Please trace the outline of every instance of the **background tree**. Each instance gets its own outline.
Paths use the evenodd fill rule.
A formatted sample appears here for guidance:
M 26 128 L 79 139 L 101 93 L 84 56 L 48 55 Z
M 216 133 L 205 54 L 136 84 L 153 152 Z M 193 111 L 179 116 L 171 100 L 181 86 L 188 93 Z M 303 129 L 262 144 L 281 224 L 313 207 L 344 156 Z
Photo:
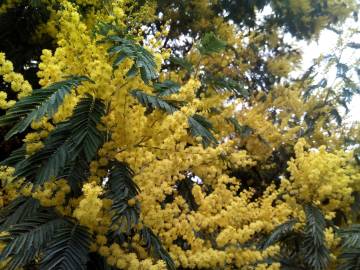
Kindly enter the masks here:
M 359 93 L 358 58 L 344 63 L 343 52 L 360 48 L 355 41 L 358 29 L 341 30 L 341 23 L 350 16 L 356 17 L 358 7 L 355 1 L 274 1 L 129 1 L 7 1 L 0 2 L 1 41 L 0 66 L 2 91 L 0 95 L 2 144 L 0 225 L 1 265 L 2 269 L 183 269 L 357 269 L 360 256 L 358 221 L 360 180 L 359 159 L 359 123 L 343 123 L 353 96 Z M 300 71 L 301 49 L 284 37 L 289 34 L 299 40 L 314 40 L 326 26 L 339 34 L 337 50 L 319 58 L 300 76 L 291 71 Z M 319 71 L 336 69 L 336 78 L 331 82 Z M 272 10 L 268 16 L 259 14 L 265 8 Z

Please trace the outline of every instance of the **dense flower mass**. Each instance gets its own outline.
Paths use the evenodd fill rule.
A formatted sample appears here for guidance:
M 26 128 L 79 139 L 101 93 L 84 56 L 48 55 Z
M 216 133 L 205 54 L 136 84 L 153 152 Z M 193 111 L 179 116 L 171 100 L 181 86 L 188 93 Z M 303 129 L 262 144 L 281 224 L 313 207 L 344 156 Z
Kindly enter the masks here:
M 319 81 L 314 72 L 327 59 L 319 58 L 312 68 L 299 78 L 293 78 L 291 72 L 299 69 L 301 54 L 297 48 L 284 42 L 285 30 L 300 38 L 315 39 L 324 27 L 344 21 L 357 8 L 355 1 L 313 1 L 307 0 L 265 1 L 278 17 L 255 19 L 253 29 L 235 15 L 227 1 L 184 1 L 179 7 L 166 1 L 98 0 L 43 0 L 36 4 L 35 10 L 46 10 L 46 19 L 38 22 L 31 39 L 35 43 L 50 37 L 52 46 L 44 47 L 36 63 L 38 89 L 33 90 L 31 84 L 17 71 L 5 53 L 0 52 L 0 77 L 7 88 L 0 92 L 0 108 L 8 111 L 0 119 L 0 125 L 9 128 L 4 138 L 11 139 L 16 135 L 25 144 L 4 160 L 0 169 L 1 190 L 0 197 L 0 248 L 3 252 L 0 269 L 62 269 L 66 265 L 72 269 L 130 269 L 280 269 L 286 262 L 280 256 L 287 256 L 288 263 L 306 269 L 333 269 L 340 264 L 341 239 L 337 232 L 348 224 L 357 222 L 356 205 L 360 193 L 360 169 L 357 151 L 360 136 L 358 123 L 341 124 L 342 115 L 337 109 L 352 99 L 343 93 L 357 87 L 355 82 L 345 76 L 352 66 L 339 70 L 339 61 L 332 60 L 340 73 L 337 84 L 328 87 Z M 279 224 L 298 237 L 296 244 L 309 243 L 316 251 L 285 251 L 282 242 L 288 235 L 276 234 Z M 35 253 L 24 259 L 17 258 L 27 251 L 15 241 L 40 241 L 32 245 Z M 0 5 L 0 16 L 22 5 L 33 5 L 8 0 Z M 249 19 L 264 7 L 254 4 L 248 11 Z M 321 256 L 319 260 L 307 259 L 315 254 Z M 15 230 L 16 226 L 24 229 L 21 235 Z

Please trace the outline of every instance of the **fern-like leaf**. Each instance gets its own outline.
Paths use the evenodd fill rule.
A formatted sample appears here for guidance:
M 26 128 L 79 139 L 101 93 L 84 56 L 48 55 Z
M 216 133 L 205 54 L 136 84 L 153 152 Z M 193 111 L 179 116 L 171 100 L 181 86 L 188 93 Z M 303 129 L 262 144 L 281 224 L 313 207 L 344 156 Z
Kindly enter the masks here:
M 99 99 L 94 99 L 91 95 L 80 100 L 79 104 L 75 108 L 74 113 L 69 122 L 71 129 L 71 151 L 72 155 L 77 156 L 79 152 L 83 152 L 85 159 L 89 162 L 93 159 L 96 154 L 99 147 L 103 144 L 104 140 L 104 133 L 97 129 L 97 125 L 101 123 L 101 119 L 105 114 L 105 106 L 103 102 Z
M 262 244 L 261 248 L 264 249 L 265 249 L 274 244 L 275 244 L 280 241 L 287 236 L 292 233 L 294 225 L 299 221 L 296 219 L 292 219 L 288 221 L 282 224 L 281 224 L 274 229 L 263 244 Z
M 34 90 L 30 96 L 25 97 L 20 100 L 11 108 L 7 112 L 4 116 L 0 117 L 0 126 L 12 124 L 18 121 L 5 136 L 6 141 L 13 136 L 24 131 L 32 122 L 40 119 L 44 116 L 52 117 L 57 111 L 59 107 L 63 102 L 64 98 L 69 94 L 72 88 L 77 86 L 84 81 L 91 81 L 90 79 L 84 76 L 73 76 L 68 79 L 60 82 L 55 83 L 45 88 Z
M 160 98 L 159 96 L 154 96 L 146 93 L 141 90 L 137 89 L 131 91 L 132 96 L 138 100 L 142 105 L 149 109 L 155 109 L 157 108 L 162 110 L 168 113 L 172 113 L 178 110 L 178 109 L 174 103 L 174 102 Z
M 3 251 L 2 251 L 0 259 L 3 260 L 10 258 L 10 259 L 7 263 L 7 270 L 14 270 L 31 262 L 48 241 L 50 240 L 54 233 L 64 225 L 64 220 L 57 217 L 54 213 L 47 211 L 41 211 L 31 217 L 27 218 L 22 222 L 11 226 L 7 231 L 8 235 L 2 236 L 0 237 L 0 241 L 7 243 Z
M 339 236 L 341 237 L 342 241 L 342 246 L 345 248 L 360 248 L 360 224 L 354 224 L 348 228 L 344 229 L 341 229 L 339 232 Z
M 340 270 L 356 270 L 360 269 L 360 248 L 346 248 L 338 258 L 341 262 L 337 269 Z
M 151 229 L 145 226 L 141 229 L 140 234 L 141 238 L 144 243 L 144 244 L 147 249 L 156 259 L 160 259 L 164 261 L 165 261 L 169 270 L 176 270 L 175 265 L 171 257 L 164 247 L 163 247 L 161 242 L 158 238 L 152 231 Z
M 77 197 L 81 195 L 81 191 L 82 183 L 86 181 L 87 178 L 88 180 L 89 174 L 89 165 L 84 158 L 84 157 L 79 156 L 74 160 L 69 160 L 65 166 L 62 174 L 57 178 L 62 178 L 66 179 L 71 189 L 72 194 Z
M 65 124 L 61 124 L 53 131 L 49 135 L 44 142 L 44 147 L 40 150 L 17 164 L 16 167 L 15 176 L 19 179 L 23 177 L 31 181 L 35 180 L 36 185 L 44 184 L 43 183 L 48 180 L 52 177 L 56 177 L 61 171 L 65 165 L 66 160 L 70 157 L 68 145 L 66 144 L 67 140 L 70 135 L 70 130 L 69 126 Z
M 165 80 L 164 82 L 160 83 L 154 83 L 154 88 L 160 97 L 167 96 L 174 94 L 179 92 L 180 88 L 180 85 L 177 83 L 170 80 Z
M 153 55 L 148 51 L 140 45 L 131 40 L 117 36 L 110 36 L 107 38 L 116 44 L 114 46 L 110 47 L 108 51 L 110 55 L 115 55 L 115 59 L 112 66 L 117 67 L 127 58 L 131 58 L 134 62 L 131 71 L 128 75 L 132 75 L 139 69 L 142 80 L 147 83 L 157 77 L 156 66 L 155 60 Z
M 227 91 L 225 92 L 230 92 L 234 94 L 237 97 L 249 97 L 250 94 L 248 90 L 239 82 L 232 79 L 228 77 L 222 78 L 215 77 L 211 75 L 207 75 L 205 79 L 206 82 L 212 85 L 215 89 L 217 91 L 221 93 Z
M 242 138 L 246 138 L 246 137 L 250 136 L 253 131 L 254 130 L 250 127 L 246 125 L 241 125 L 237 120 L 235 117 L 231 117 L 226 119 L 232 124 L 234 128 L 236 133 Z
M 338 268 L 340 270 L 351 270 L 360 269 L 360 224 L 353 224 L 348 228 L 339 230 L 339 235 L 342 240 L 342 252 L 339 258 L 341 262 Z
M 7 158 L 0 163 L 0 165 L 5 166 L 15 167 L 16 165 L 17 164 L 25 159 L 26 153 L 26 148 L 24 144 L 23 146 L 13 151 L 8 158 Z
M 128 232 L 132 227 L 133 225 L 138 223 L 139 215 L 139 207 L 135 205 L 136 206 L 129 206 L 127 201 L 133 198 L 139 193 L 140 189 L 133 180 L 133 172 L 126 163 L 115 161 L 113 161 L 111 165 L 110 171 L 107 184 L 108 191 L 106 196 L 113 201 L 112 207 L 113 215 L 112 222 L 118 222 L 122 218 L 126 219 L 126 225 Z
M 191 135 L 195 137 L 196 137 L 200 136 L 202 139 L 202 143 L 205 148 L 211 144 L 216 144 L 218 143 L 216 139 L 213 135 L 210 130 L 214 130 L 212 125 L 207 119 L 200 115 L 196 114 L 188 118 L 188 122 L 190 130 Z
M 37 213 L 40 206 L 39 202 L 32 198 L 21 196 L 12 201 L 6 206 L 1 209 L 0 214 L 0 230 L 5 231 L 13 225 L 21 223 L 25 219 Z
M 91 241 L 90 234 L 86 228 L 68 221 L 66 225 L 56 230 L 50 242 L 49 241 L 43 251 L 43 257 L 40 266 L 40 270 L 85 270 L 88 259 L 89 249 Z
M 227 46 L 226 42 L 220 39 L 212 32 L 208 33 L 206 33 L 202 39 L 198 48 L 199 48 L 200 53 L 204 55 L 209 55 L 213 53 L 217 53 L 223 51 L 226 47 Z
M 170 63 L 174 64 L 183 68 L 189 73 L 191 73 L 194 69 L 191 63 L 188 61 L 186 59 L 174 56 L 171 56 L 169 60 L 170 60 Z
M 105 107 L 102 101 L 91 97 L 85 97 L 79 102 L 75 108 L 73 115 L 69 120 L 59 124 L 57 128 L 51 132 L 44 142 L 44 147 L 33 155 L 22 161 L 17 164 L 15 174 L 17 178 L 25 177 L 29 180 L 35 180 L 35 185 L 40 185 L 52 178 L 56 178 L 63 173 L 66 165 L 70 162 L 74 162 L 79 155 L 83 154 L 86 161 L 89 162 L 94 158 L 99 147 L 103 144 L 104 138 L 104 134 L 96 128 L 100 122 L 102 117 L 105 113 Z
M 304 260 L 307 265 L 312 269 L 317 270 L 322 270 L 326 269 L 329 262 L 330 257 L 329 252 L 325 244 L 325 239 L 324 232 L 326 225 L 325 219 L 322 213 L 318 208 L 310 204 L 306 204 L 304 208 L 306 216 L 306 223 L 304 233 L 304 239 L 302 245 L 302 252 L 304 256 Z

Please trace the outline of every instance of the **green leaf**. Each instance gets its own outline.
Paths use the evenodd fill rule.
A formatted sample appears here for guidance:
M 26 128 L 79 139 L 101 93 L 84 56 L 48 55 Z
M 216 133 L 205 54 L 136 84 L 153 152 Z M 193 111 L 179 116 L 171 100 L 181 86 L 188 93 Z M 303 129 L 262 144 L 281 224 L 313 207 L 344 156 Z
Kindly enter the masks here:
M 304 231 L 304 239 L 302 245 L 302 252 L 304 256 L 304 260 L 307 265 L 312 269 L 317 270 L 326 270 L 330 259 L 329 251 L 326 246 L 324 232 L 326 225 L 325 219 L 321 211 L 315 206 L 310 204 L 305 204 L 304 208 L 306 216 L 306 223 Z
M 341 126 L 342 122 L 342 118 L 340 114 L 336 108 L 335 108 L 330 111 L 330 115 L 334 118 L 339 126 Z
M 360 49 L 360 43 L 350 42 L 347 44 L 348 47 L 356 49 Z
M 191 63 L 184 58 L 177 57 L 175 56 L 171 56 L 169 60 L 170 60 L 170 62 L 183 68 L 189 73 L 191 73 L 193 71 L 193 67 Z
M 275 244 L 283 239 L 293 232 L 293 228 L 296 223 L 298 223 L 298 220 L 296 219 L 291 219 L 286 222 L 282 224 L 281 224 L 274 229 L 263 244 L 262 244 L 261 248 L 264 249 L 268 248 L 270 246 Z
M 68 221 L 65 226 L 57 229 L 50 242 L 49 241 L 43 251 L 43 257 L 40 264 L 40 270 L 53 270 L 57 269 L 76 270 L 87 270 L 86 264 L 88 260 L 89 249 L 91 242 L 91 236 L 86 228 Z
M 249 97 L 250 94 L 248 90 L 239 82 L 232 79 L 228 77 L 222 78 L 218 78 L 211 75 L 206 76 L 206 81 L 214 87 L 218 92 L 222 92 L 227 91 L 233 93 L 235 96 L 240 97 Z
M 89 169 L 89 164 L 81 155 L 74 160 L 71 159 L 67 161 L 67 162 L 61 175 L 58 176 L 58 178 L 62 178 L 66 179 L 71 189 L 72 194 L 76 197 L 81 195 L 81 189 L 82 185 L 88 178 L 90 174 Z
M 30 197 L 20 196 L 12 201 L 7 205 L 1 209 L 0 214 L 0 230 L 5 231 L 13 225 L 23 222 L 27 218 L 38 212 L 40 205 L 38 201 Z
M 178 110 L 178 109 L 175 104 L 175 102 L 168 100 L 164 100 L 158 96 L 154 96 L 146 93 L 139 89 L 136 89 L 131 91 L 131 95 L 135 98 L 144 106 L 149 109 L 155 109 L 157 108 L 162 110 L 170 114 Z
M 65 165 L 66 160 L 70 157 L 69 153 L 68 140 L 71 132 L 69 126 L 63 123 L 58 126 L 55 130 L 51 132 L 44 142 L 44 147 L 34 154 L 28 157 L 24 160 L 19 162 L 16 166 L 15 175 L 17 179 L 26 178 L 31 182 L 34 178 L 37 185 L 43 184 L 46 181 L 50 180 L 51 177 L 56 177 L 61 171 Z
M 118 67 L 123 60 L 127 57 L 133 60 L 134 64 L 127 74 L 127 76 L 133 77 L 139 69 L 141 76 L 142 80 L 146 83 L 153 79 L 157 78 L 156 63 L 152 54 L 140 45 L 135 43 L 133 40 L 128 39 L 117 36 L 108 36 L 108 39 L 115 43 L 115 45 L 109 48 L 108 51 L 109 55 L 115 55 L 115 59 L 113 63 L 113 67 Z
M 97 22 L 92 32 L 93 36 L 96 34 L 102 35 L 103 36 L 107 36 L 111 30 L 115 32 L 120 33 L 121 31 L 117 26 L 110 23 L 105 23 L 100 21 L 98 22 Z M 101 41 L 97 43 L 104 43 L 104 40 L 101 40 Z M 106 38 L 105 40 L 107 40 Z
M 31 156 L 20 162 L 16 166 L 15 176 L 18 178 L 24 177 L 30 180 L 35 179 L 35 184 L 40 185 L 52 178 L 56 178 L 62 174 L 67 163 L 76 159 L 79 155 L 83 155 L 85 160 L 89 162 L 94 158 L 99 148 L 103 143 L 105 134 L 97 129 L 97 125 L 101 123 L 101 118 L 105 113 L 105 107 L 102 101 L 89 96 L 82 98 L 75 108 L 72 117 L 68 120 L 58 125 L 55 130 L 51 132 L 44 142 L 44 147 Z
M 237 133 L 239 134 L 241 138 L 244 138 L 250 136 L 252 132 L 253 134 L 253 129 L 250 127 L 246 125 L 240 125 L 240 124 L 235 117 L 231 117 L 226 119 L 233 125 L 236 132 Z
M 126 163 L 115 161 L 114 160 L 111 164 L 109 176 L 108 177 L 108 181 L 106 186 L 108 189 L 106 196 L 113 201 L 112 207 L 113 215 L 112 219 L 113 223 L 118 222 L 122 218 L 126 219 L 126 225 L 123 226 L 129 231 L 137 223 L 139 218 L 140 210 L 138 205 L 132 206 L 128 206 L 128 200 L 132 199 L 139 193 L 140 189 L 133 180 L 133 172 Z
M 154 83 L 153 86 L 155 90 L 158 94 L 157 95 L 161 97 L 166 96 L 168 96 L 179 92 L 180 88 L 180 85 L 177 83 L 170 80 L 165 80 L 164 82 L 160 83 Z
M 68 79 L 60 82 L 55 83 L 45 88 L 33 90 L 31 96 L 24 97 L 15 104 L 14 107 L 10 108 L 4 116 L 0 117 L 0 126 L 13 124 L 19 120 L 5 136 L 5 140 L 9 139 L 13 136 L 25 130 L 33 121 L 37 121 L 44 116 L 52 117 L 57 111 L 60 105 L 62 105 L 64 99 L 70 92 L 72 88 L 77 86 L 85 81 L 91 81 L 90 79 L 84 76 L 73 76 Z
M 217 140 L 216 139 L 213 135 L 210 130 L 214 130 L 212 125 L 207 119 L 200 115 L 196 114 L 188 118 L 188 122 L 190 130 L 191 135 L 195 137 L 196 137 L 200 136 L 202 139 L 202 143 L 205 148 L 211 144 L 218 144 Z
M 342 240 L 342 244 L 343 248 L 360 248 L 360 224 L 353 224 L 348 228 L 344 229 L 340 229 L 339 234 Z
M 157 236 L 153 233 L 151 229 L 145 226 L 141 229 L 140 234 L 141 238 L 144 243 L 146 248 L 152 253 L 155 258 L 163 260 L 167 264 L 167 268 L 171 270 L 176 270 L 175 265 L 171 257 L 162 245 L 161 241 L 157 238 Z
M 1 166 L 6 166 L 15 167 L 16 165 L 17 164 L 25 159 L 26 155 L 26 148 L 24 144 L 23 146 L 13 151 L 8 158 L 7 158 L 0 163 Z
M 226 42 L 220 39 L 212 32 L 208 33 L 206 33 L 202 39 L 201 39 L 199 47 L 198 47 L 201 54 L 205 55 L 209 55 L 213 53 L 217 53 L 223 51 L 226 47 L 227 46 Z
M 337 268 L 339 270 L 356 270 L 360 269 L 360 248 L 351 248 L 344 250 L 340 256 L 337 258 L 339 259 L 341 263 L 340 264 Z
M 70 139 L 71 143 L 71 154 L 77 156 L 77 154 L 81 152 L 85 155 L 85 159 L 89 162 L 94 158 L 99 148 L 104 142 L 104 133 L 98 130 L 97 126 L 101 123 L 101 119 L 105 114 L 105 105 L 102 100 L 88 96 L 81 99 L 77 106 L 75 108 L 73 115 L 69 120 L 69 124 L 71 128 L 71 135 Z
M 339 63 L 336 65 L 337 69 L 337 75 L 335 76 L 345 78 L 346 76 L 347 71 L 348 73 L 349 68 L 346 64 L 342 63 Z
M 55 231 L 59 230 L 64 225 L 64 221 L 62 218 L 58 218 L 54 213 L 47 211 L 43 211 L 33 215 L 33 216 L 27 218 L 22 222 L 11 226 L 7 231 L 10 235 L 1 236 L 0 241 L 7 243 L 3 251 L 2 251 L 0 259 L 4 260 L 9 257 L 10 259 L 6 267 L 7 270 L 14 270 L 31 262 L 43 247 L 49 242 Z
M 318 84 L 312 85 L 307 88 L 304 92 L 303 94 L 303 98 L 305 101 L 308 100 L 311 95 L 314 91 L 315 90 L 319 88 L 325 88 L 327 85 L 327 81 L 326 79 L 322 79 Z

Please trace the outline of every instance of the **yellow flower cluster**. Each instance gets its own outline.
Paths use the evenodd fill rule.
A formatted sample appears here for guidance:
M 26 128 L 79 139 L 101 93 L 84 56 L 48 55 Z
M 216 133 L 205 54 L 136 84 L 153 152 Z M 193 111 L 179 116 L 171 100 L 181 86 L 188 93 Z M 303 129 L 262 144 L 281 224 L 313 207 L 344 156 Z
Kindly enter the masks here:
M 73 216 L 78 219 L 81 224 L 90 228 L 94 230 L 98 226 L 100 217 L 101 210 L 103 206 L 103 201 L 98 197 L 103 193 L 103 189 L 99 186 L 93 183 L 84 184 L 82 189 L 84 194 L 83 197 L 80 201 L 78 207 L 73 211 Z
M 115 243 L 109 246 L 104 245 L 106 240 L 107 239 L 100 238 L 98 237 L 96 241 L 98 245 L 102 245 L 98 248 L 99 255 L 106 257 L 107 263 L 111 266 L 117 267 L 119 269 L 126 269 L 135 270 L 140 269 L 145 270 L 149 269 L 150 270 L 166 270 L 167 268 L 165 262 L 161 261 L 154 262 L 151 258 L 147 258 L 147 254 L 145 250 L 139 245 L 134 242 L 131 245 L 133 249 L 137 250 L 137 253 L 128 252 L 124 248 L 119 245 Z M 140 258 L 138 254 L 140 254 L 143 253 L 144 258 Z
M 45 183 L 42 187 L 38 187 L 35 191 L 36 192 L 31 193 L 31 196 L 39 201 L 42 205 L 46 207 L 50 207 L 55 206 L 62 210 L 61 212 L 65 213 L 65 210 L 60 208 L 65 204 L 65 199 L 66 195 L 70 192 L 70 187 L 65 179 L 59 179 L 61 180 L 53 181 L 49 181 Z
M 19 196 L 19 190 L 20 190 L 24 180 L 20 179 L 16 181 L 14 181 L 14 177 L 13 175 L 15 171 L 16 170 L 12 167 L 4 166 L 0 166 L 0 178 L 1 184 L 3 187 L 1 191 L 1 202 L 3 205 L 7 205 L 10 201 L 14 200 L 15 198 Z
M 300 139 L 295 146 L 295 150 L 296 158 L 290 161 L 288 165 L 288 170 L 291 176 L 289 180 L 283 179 L 282 183 L 284 190 L 289 195 L 285 195 L 289 201 L 297 199 L 306 202 L 314 202 L 324 209 L 328 218 L 332 218 L 336 209 L 340 209 L 348 211 L 352 200 L 351 193 L 355 190 L 352 188 L 359 185 L 360 177 L 359 170 L 354 168 L 351 162 L 351 153 L 347 153 L 340 151 L 333 153 L 327 152 L 325 146 L 322 146 L 318 149 L 311 149 L 305 152 L 306 142 L 304 139 Z
M 3 76 L 3 80 L 11 85 L 12 90 L 18 93 L 17 97 L 20 98 L 26 96 L 30 94 L 32 90 L 32 88 L 28 81 L 24 80 L 23 76 L 21 74 L 14 72 L 13 63 L 5 58 L 5 54 L 0 52 L 0 76 Z M 15 101 L 11 100 L 7 101 L 7 93 L 3 91 L 0 91 L 0 109 L 7 109 L 14 105 Z

